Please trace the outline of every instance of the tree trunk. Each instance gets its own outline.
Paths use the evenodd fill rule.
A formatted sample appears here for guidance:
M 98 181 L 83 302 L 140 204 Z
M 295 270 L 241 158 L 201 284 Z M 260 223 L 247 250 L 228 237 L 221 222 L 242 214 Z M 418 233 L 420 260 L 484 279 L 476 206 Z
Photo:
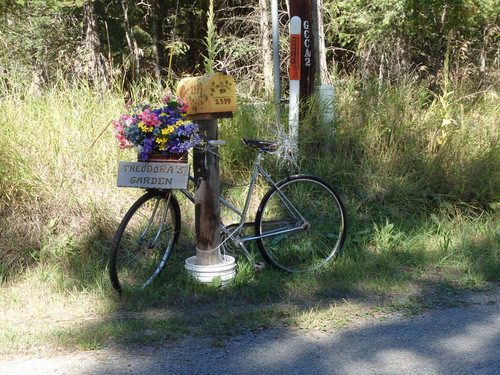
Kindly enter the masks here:
M 314 57 L 316 64 L 315 75 L 317 84 L 322 85 L 329 84 L 328 70 L 326 58 L 325 39 L 323 19 L 324 11 L 323 0 L 312 0 L 312 8 L 314 44 Z
M 153 64 L 154 64 L 153 69 L 156 81 L 158 85 L 161 85 L 161 72 L 160 57 L 158 47 L 159 42 L 158 33 L 158 21 L 154 16 L 151 20 L 151 34 L 153 45 L 152 43 Z
M 104 57 L 101 53 L 101 46 L 98 33 L 97 22 L 93 0 L 89 0 L 84 3 L 83 10 L 85 26 L 83 43 L 79 51 L 81 65 L 75 69 L 78 74 L 89 78 L 95 82 L 102 82 L 107 85 L 106 79 L 107 75 L 106 62 Z
M 269 18 L 267 0 L 259 0 L 260 26 L 260 39 L 263 63 L 263 71 L 264 87 L 266 94 L 270 94 L 273 90 L 273 68 L 271 43 L 269 25 Z
M 485 29 L 483 32 L 483 41 L 480 52 L 479 71 L 480 87 L 484 87 L 486 84 L 486 63 L 488 47 L 488 41 L 489 27 L 485 27 Z
M 441 26 L 440 33 L 435 54 L 434 63 L 433 73 L 434 79 L 430 89 L 433 94 L 437 96 L 437 86 L 439 71 L 441 67 L 442 53 L 442 49 L 443 41 L 446 37 L 444 34 L 444 27 L 446 18 L 447 4 L 445 4 L 442 11 L 441 18 Z
M 138 80 L 140 76 L 140 72 L 139 68 L 140 64 L 140 51 L 137 44 L 128 16 L 128 0 L 122 0 L 122 7 L 124 15 L 125 29 L 125 33 L 127 44 L 129 48 L 132 65 L 132 81 Z

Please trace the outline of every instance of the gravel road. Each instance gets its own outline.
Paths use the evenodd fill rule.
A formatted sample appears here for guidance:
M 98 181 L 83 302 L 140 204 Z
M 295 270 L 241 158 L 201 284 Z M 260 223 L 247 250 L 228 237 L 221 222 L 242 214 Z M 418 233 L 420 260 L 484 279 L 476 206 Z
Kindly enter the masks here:
M 211 338 L 191 336 L 181 341 L 169 342 L 157 347 L 125 347 L 111 345 L 101 350 L 89 352 L 77 352 L 45 358 L 29 357 L 0 358 L 0 374 L 11 375 L 43 375 L 54 374 L 79 375 L 84 374 L 99 375 L 146 374 L 150 375 L 167 374 L 288 374 L 351 374 L 355 375 L 376 374 L 428 374 L 451 375 L 500 374 L 500 284 L 493 293 L 473 293 L 467 297 L 469 305 L 465 307 L 436 309 L 408 318 L 396 314 L 389 316 L 384 320 L 366 319 L 346 328 L 327 333 L 299 331 L 281 327 L 228 338 L 219 345 L 215 345 Z

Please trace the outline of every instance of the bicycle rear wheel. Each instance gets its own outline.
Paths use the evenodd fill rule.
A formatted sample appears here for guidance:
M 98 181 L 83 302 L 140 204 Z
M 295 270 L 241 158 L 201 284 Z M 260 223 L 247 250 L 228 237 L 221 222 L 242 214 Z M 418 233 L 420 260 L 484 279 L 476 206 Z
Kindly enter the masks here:
M 335 257 L 342 247 L 345 239 L 346 231 L 346 219 L 345 210 L 338 194 L 328 183 L 318 177 L 307 175 L 296 175 L 285 178 L 279 182 L 266 193 L 261 202 L 256 215 L 255 228 L 256 236 L 263 236 L 256 240 L 259 250 L 266 261 L 273 266 L 289 272 L 302 272 L 311 271 L 322 266 Z
M 132 289 L 143 288 L 150 284 L 163 268 L 180 233 L 180 211 L 178 202 L 170 192 L 158 191 L 151 191 L 140 197 L 131 207 L 125 215 L 120 224 L 115 235 L 110 256 L 109 271 L 112 284 L 115 289 L 120 292 L 124 289 Z

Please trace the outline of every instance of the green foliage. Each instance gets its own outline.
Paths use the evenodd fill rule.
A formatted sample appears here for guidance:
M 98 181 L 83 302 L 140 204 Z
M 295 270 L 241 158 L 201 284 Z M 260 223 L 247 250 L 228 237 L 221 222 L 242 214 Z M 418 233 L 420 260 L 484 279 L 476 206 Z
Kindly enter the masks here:
M 398 81 L 407 74 L 416 71 L 423 76 L 427 74 L 437 76 L 443 60 L 444 52 L 447 47 L 452 47 L 456 73 L 461 75 L 465 73 L 462 69 L 470 70 L 472 63 L 479 70 L 482 58 L 489 61 L 489 66 L 493 66 L 492 54 L 496 52 L 488 46 L 498 40 L 498 36 L 492 31 L 497 29 L 500 12 L 497 2 L 490 0 L 486 1 L 470 0 L 432 0 L 423 2 L 419 0 L 400 0 L 396 1 L 382 0 L 371 1 L 357 0 L 347 1 L 325 2 L 325 8 L 330 20 L 325 22 L 327 26 L 326 33 L 327 43 L 339 48 L 335 54 L 338 70 L 355 69 L 363 74 Z M 453 38 L 446 43 L 444 41 L 449 33 L 453 33 Z
M 403 216 L 423 210 L 431 210 L 444 201 L 456 203 L 465 202 L 483 207 L 498 199 L 499 156 L 498 120 L 499 108 L 495 98 L 499 95 L 494 90 L 487 93 L 470 93 L 457 87 L 452 96 L 428 106 L 420 100 L 421 85 L 416 81 L 408 81 L 403 85 L 381 87 L 373 81 L 360 87 L 351 81 L 341 82 L 337 86 L 336 148 L 333 163 L 321 163 L 320 170 L 332 170 L 337 185 L 352 190 L 361 202 L 377 204 L 377 210 L 386 206 L 391 213 Z M 458 119 L 456 123 L 448 123 L 450 118 Z M 443 133 L 447 139 L 443 143 Z
M 16 75 L 36 86 L 47 85 L 63 76 L 68 80 L 88 72 L 89 56 L 97 58 L 106 66 L 106 83 L 111 86 L 118 81 L 124 88 L 150 75 L 159 84 L 174 80 L 186 74 L 198 74 L 223 66 L 245 86 L 240 92 L 250 97 L 261 93 L 264 62 L 262 54 L 265 27 L 269 31 L 270 25 L 261 25 L 261 12 L 269 10 L 256 0 L 247 2 L 219 0 L 215 1 L 204 0 L 193 3 L 175 0 L 127 1 L 98 0 L 91 2 L 95 12 L 95 30 L 99 39 L 91 46 L 86 44 L 87 26 L 94 25 L 83 0 L 56 1 L 52 0 L 2 0 L 0 4 L 0 42 L 2 49 L 0 56 L 0 70 L 9 77 Z M 356 72 L 366 79 L 377 77 L 381 83 L 403 82 L 409 73 L 437 81 L 443 68 L 445 51 L 449 48 L 449 69 L 457 83 L 463 78 L 479 74 L 483 86 L 498 79 L 493 72 L 498 66 L 497 46 L 499 41 L 500 5 L 496 0 L 412 0 L 338 1 L 326 0 L 324 4 L 324 18 L 328 67 L 332 67 L 328 74 Z M 280 37 L 283 84 L 287 85 L 286 77 L 288 53 L 288 16 L 285 2 L 279 2 Z M 96 79 L 95 74 L 87 74 L 87 80 Z
M 14 72 L 26 79 L 36 79 L 35 84 L 40 84 L 53 78 L 59 70 L 68 69 L 68 61 L 72 52 L 76 47 L 76 41 L 80 32 L 72 26 L 72 20 L 74 8 L 79 3 L 54 1 L 38 0 L 26 4 L 22 3 L 12 8 L 0 9 L 2 16 L 0 20 L 0 43 L 3 47 L 0 57 L 0 67 L 9 72 L 9 78 Z

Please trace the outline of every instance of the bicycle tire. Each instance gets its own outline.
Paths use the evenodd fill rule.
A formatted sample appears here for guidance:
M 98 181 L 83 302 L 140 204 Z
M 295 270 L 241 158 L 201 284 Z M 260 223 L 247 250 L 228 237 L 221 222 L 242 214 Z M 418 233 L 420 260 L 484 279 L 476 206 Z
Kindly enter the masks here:
M 293 175 L 280 181 L 268 191 L 261 201 L 256 215 L 255 226 L 256 236 L 264 236 L 256 240 L 259 250 L 266 262 L 275 267 L 290 272 L 304 272 L 311 271 L 323 266 L 337 255 L 341 249 L 345 240 L 346 232 L 346 216 L 344 206 L 338 193 L 325 181 L 315 176 L 307 175 Z M 286 229 L 295 230 L 289 233 L 282 233 Z M 303 219 L 293 210 L 291 206 L 302 215 Z M 301 225 L 303 229 L 297 230 Z
M 125 289 L 133 290 L 145 287 L 151 283 L 164 267 L 173 247 L 177 241 L 180 231 L 180 210 L 178 202 L 174 196 L 169 191 L 150 191 L 140 197 L 130 208 L 120 223 L 114 238 L 110 255 L 109 268 L 109 274 L 113 288 L 121 293 Z

